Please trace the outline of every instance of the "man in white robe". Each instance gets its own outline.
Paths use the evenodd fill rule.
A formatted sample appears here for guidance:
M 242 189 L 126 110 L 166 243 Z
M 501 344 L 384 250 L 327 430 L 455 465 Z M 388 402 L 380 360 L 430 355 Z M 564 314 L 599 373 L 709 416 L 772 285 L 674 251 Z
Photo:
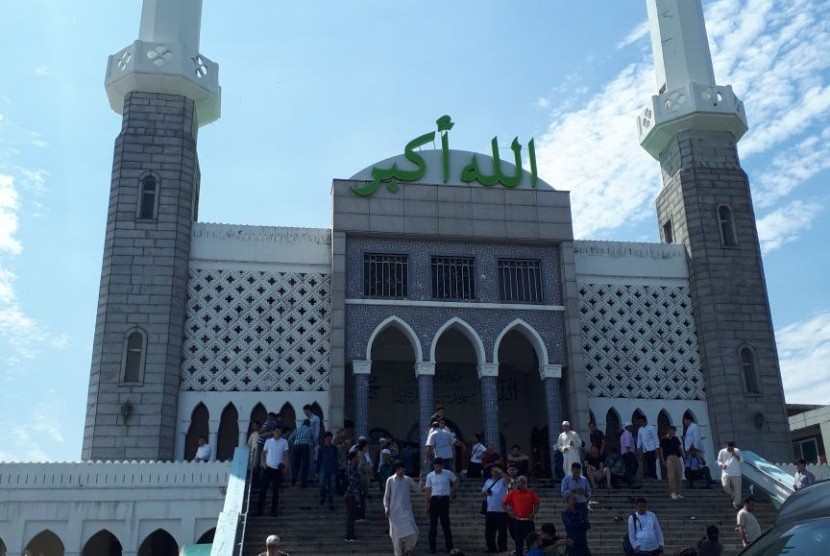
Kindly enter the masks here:
M 384 492 L 383 501 L 385 514 L 389 521 L 389 534 L 392 540 L 395 556 L 410 556 L 417 543 L 418 531 L 412 508 L 411 493 L 417 491 L 417 483 L 411 478 L 405 475 L 405 464 L 397 460 L 394 465 L 394 474 L 387 479 Z
M 563 468 L 566 472 L 570 471 L 573 463 L 581 463 L 581 452 L 582 442 L 577 432 L 571 430 L 570 421 L 563 421 L 562 426 L 562 433 L 559 435 L 556 447 L 563 454 Z

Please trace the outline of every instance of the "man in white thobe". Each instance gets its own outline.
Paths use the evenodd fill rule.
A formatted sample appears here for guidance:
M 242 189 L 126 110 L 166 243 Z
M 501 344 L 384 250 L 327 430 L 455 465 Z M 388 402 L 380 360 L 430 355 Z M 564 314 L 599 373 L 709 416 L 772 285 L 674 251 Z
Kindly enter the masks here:
M 581 452 L 582 442 L 579 436 L 575 431 L 571 430 L 571 426 L 569 421 L 563 421 L 562 426 L 562 433 L 559 435 L 556 448 L 563 454 L 563 469 L 567 472 L 571 470 L 572 463 L 581 463 Z
M 413 550 L 417 543 L 418 531 L 411 504 L 411 492 L 417 491 L 417 483 L 411 478 L 405 475 L 405 464 L 401 461 L 396 461 L 394 465 L 394 474 L 387 479 L 384 492 L 383 501 L 385 514 L 389 521 L 389 534 L 392 540 L 395 556 L 411 556 Z

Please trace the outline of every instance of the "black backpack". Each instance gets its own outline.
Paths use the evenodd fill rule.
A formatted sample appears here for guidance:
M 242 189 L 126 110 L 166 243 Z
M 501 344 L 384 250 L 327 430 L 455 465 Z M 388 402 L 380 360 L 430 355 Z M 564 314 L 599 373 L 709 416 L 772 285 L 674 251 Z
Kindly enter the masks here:
M 623 548 L 625 556 L 635 556 L 635 551 L 630 541 L 627 528 L 628 520 L 626 520 L 626 531 L 624 535 L 623 542 Z M 632 513 L 629 518 L 633 517 L 634 521 L 635 531 L 637 526 L 639 525 L 639 520 L 636 513 Z M 643 527 L 640 525 L 641 531 Z

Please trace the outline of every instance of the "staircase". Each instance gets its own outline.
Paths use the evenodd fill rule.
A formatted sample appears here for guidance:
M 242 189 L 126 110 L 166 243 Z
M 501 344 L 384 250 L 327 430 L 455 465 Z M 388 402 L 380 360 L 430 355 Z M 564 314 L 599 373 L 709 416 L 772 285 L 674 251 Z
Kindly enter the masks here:
M 730 500 L 717 484 L 710 489 L 684 490 L 685 499 L 670 500 L 665 482 L 646 482 L 641 489 L 598 490 L 593 494 L 590 517 L 589 546 L 594 556 L 616 556 L 622 554 L 622 537 L 626 529 L 625 520 L 633 510 L 635 498 L 642 496 L 648 500 L 648 509 L 655 512 L 660 522 L 666 541 L 666 556 L 672 556 L 684 548 L 695 545 L 706 525 L 714 524 L 719 527 L 725 556 L 740 553 L 741 543 L 735 528 L 736 511 L 732 508 Z M 289 486 L 281 491 L 279 517 L 268 517 L 269 496 L 264 517 L 247 517 L 243 556 L 256 556 L 264 550 L 264 539 L 270 534 L 278 534 L 282 540 L 282 548 L 292 556 L 305 555 L 325 556 L 334 555 L 388 556 L 392 554 L 391 541 L 387 533 L 378 484 L 373 482 L 367 508 L 367 522 L 356 524 L 357 543 L 345 543 L 345 506 L 342 499 L 336 499 L 334 509 L 318 505 L 318 490 L 313 484 L 306 489 Z M 484 553 L 484 518 L 479 514 L 481 481 L 464 480 L 451 510 L 451 519 L 455 546 L 467 555 Z M 563 505 L 558 487 L 549 487 L 545 481 L 530 484 L 543 502 L 536 520 L 537 531 L 542 523 L 550 521 L 555 524 L 560 535 L 565 535 L 560 515 Z M 423 499 L 419 496 L 412 499 L 420 532 L 414 555 L 427 554 L 428 519 L 424 513 Z M 777 511 L 767 502 L 756 502 L 756 514 L 764 530 L 772 526 Z M 255 510 L 259 492 L 254 488 L 251 495 L 251 507 Z M 443 537 L 439 525 L 437 549 L 443 553 Z M 513 541 L 509 539 L 509 550 L 513 550 Z

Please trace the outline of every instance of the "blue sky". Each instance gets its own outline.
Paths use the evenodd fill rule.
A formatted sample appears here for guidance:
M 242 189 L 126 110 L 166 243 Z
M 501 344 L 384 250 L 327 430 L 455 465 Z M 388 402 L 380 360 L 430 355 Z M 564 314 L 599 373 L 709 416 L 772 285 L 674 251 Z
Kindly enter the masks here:
M 643 0 L 527 1 L 311 2 L 206 0 L 203 10 L 201 52 L 220 64 L 223 118 L 201 129 L 198 146 L 202 173 L 200 220 L 223 223 L 328 227 L 331 179 L 346 178 L 374 162 L 398 154 L 411 138 L 433 129 L 436 117 L 449 113 L 456 123 L 451 138 L 453 148 L 488 152 L 493 135 L 506 150 L 512 137 L 535 138 L 540 176 L 558 189 L 571 190 L 576 235 L 581 238 L 657 242 L 654 200 L 661 186 L 658 165 L 637 144 L 635 117 L 656 91 Z M 140 0 L 65 2 L 30 0 L 0 7 L 0 49 L 3 53 L 0 93 L 0 431 L 0 461 L 78 460 L 80 453 L 114 141 L 121 119 L 109 109 L 103 85 L 107 57 L 138 38 Z M 788 403 L 826 403 L 830 396 L 830 251 L 827 247 L 830 159 L 830 0 L 712 0 L 704 2 L 717 82 L 731 85 L 746 105 L 750 127 L 740 146 L 741 161 L 750 177 Z

